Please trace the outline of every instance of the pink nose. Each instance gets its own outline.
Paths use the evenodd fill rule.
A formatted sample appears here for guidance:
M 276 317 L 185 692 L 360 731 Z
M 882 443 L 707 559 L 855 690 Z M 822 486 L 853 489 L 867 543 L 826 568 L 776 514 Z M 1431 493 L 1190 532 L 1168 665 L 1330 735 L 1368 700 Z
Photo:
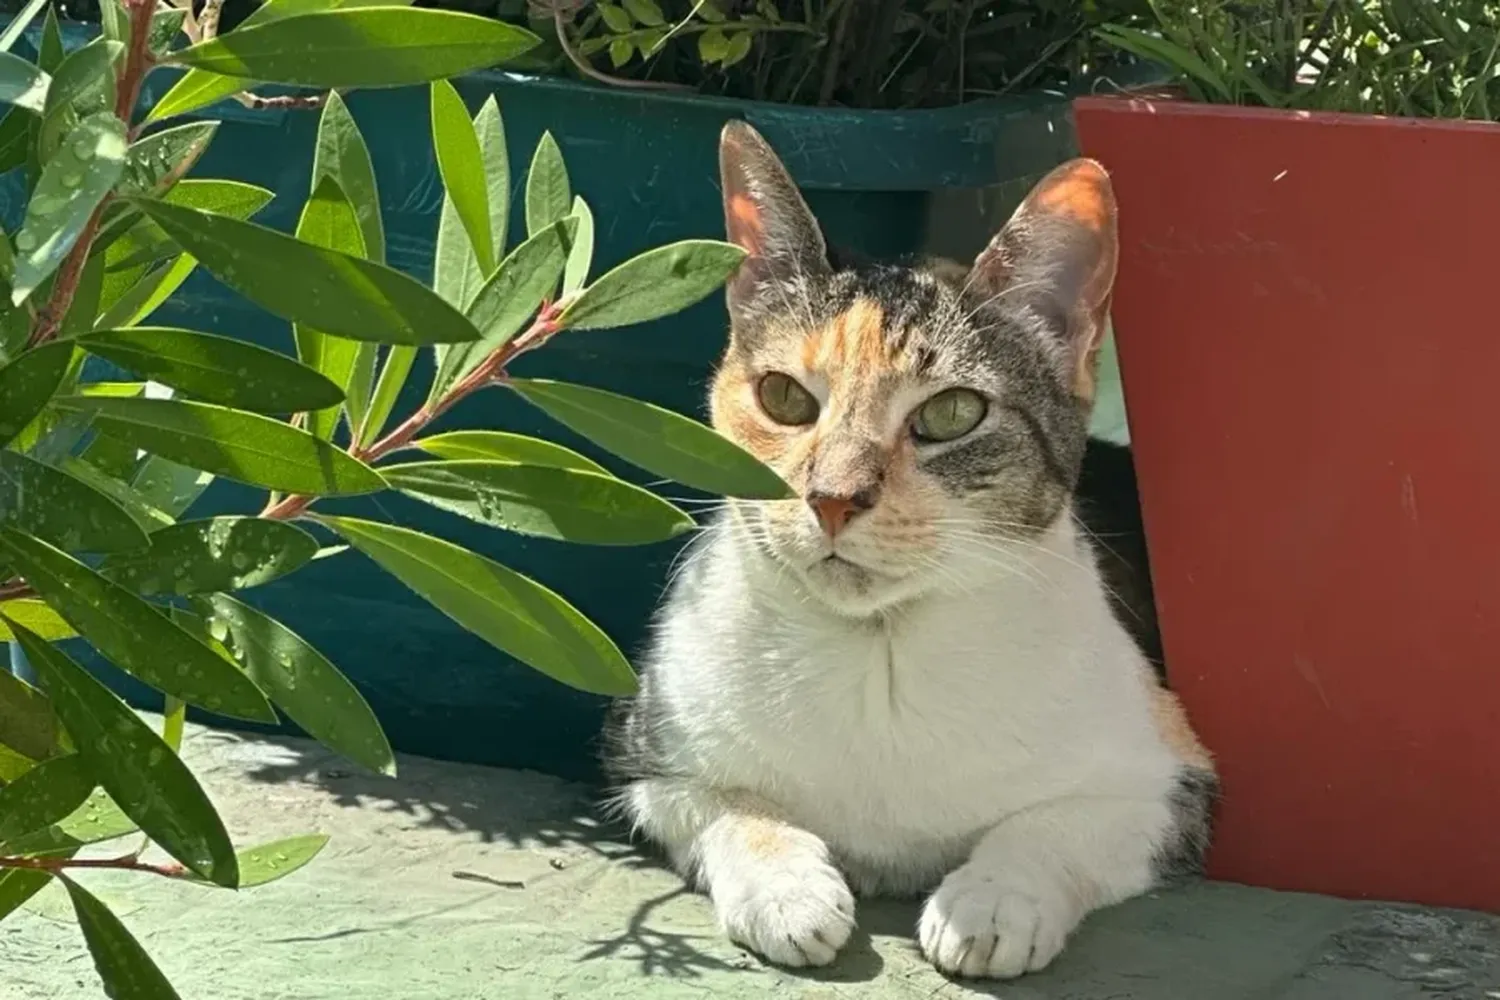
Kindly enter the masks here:
M 866 489 L 847 496 L 816 492 L 810 494 L 806 500 L 830 541 L 841 533 L 854 517 L 875 505 L 875 491 Z

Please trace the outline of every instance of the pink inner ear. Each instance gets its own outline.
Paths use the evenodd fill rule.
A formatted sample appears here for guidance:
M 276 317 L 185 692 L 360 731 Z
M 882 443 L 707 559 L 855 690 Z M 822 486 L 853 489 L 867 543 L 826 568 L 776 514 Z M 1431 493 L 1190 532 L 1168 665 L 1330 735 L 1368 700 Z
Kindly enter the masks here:
M 1087 160 L 1062 168 L 1033 194 L 1032 203 L 1035 210 L 1049 215 L 1065 217 L 1095 232 L 1105 231 L 1111 224 L 1114 212 L 1107 175 L 1096 165 Z
M 762 227 L 761 209 L 748 195 L 741 193 L 730 195 L 728 201 L 729 233 L 730 239 L 751 255 L 758 255 L 761 251 L 759 237 Z

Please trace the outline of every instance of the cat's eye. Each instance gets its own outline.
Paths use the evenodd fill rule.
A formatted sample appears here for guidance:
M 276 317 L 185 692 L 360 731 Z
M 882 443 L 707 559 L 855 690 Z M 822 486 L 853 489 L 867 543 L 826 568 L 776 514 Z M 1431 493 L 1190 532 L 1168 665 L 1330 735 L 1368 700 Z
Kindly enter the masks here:
M 912 419 L 912 430 L 915 437 L 922 442 L 943 442 L 955 440 L 973 431 L 984 418 L 988 410 L 988 403 L 982 395 L 970 389 L 952 388 L 939 393 L 930 399 L 917 410 Z
M 790 376 L 780 372 L 769 372 L 761 378 L 757 386 L 757 395 L 761 406 L 770 418 L 780 424 L 794 426 L 808 425 L 816 421 L 819 411 L 818 401 L 810 392 Z

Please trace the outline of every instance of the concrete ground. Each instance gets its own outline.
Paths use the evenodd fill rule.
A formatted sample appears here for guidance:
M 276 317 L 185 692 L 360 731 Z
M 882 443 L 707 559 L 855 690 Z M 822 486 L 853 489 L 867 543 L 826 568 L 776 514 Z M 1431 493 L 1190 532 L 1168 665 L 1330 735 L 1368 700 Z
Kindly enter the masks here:
M 527 1000 L 531 998 L 799 998 L 834 1000 L 1001 997 L 1011 1000 L 1386 1000 L 1433 997 L 1461 1000 L 1500 998 L 1500 919 L 1477 914 L 1343 901 L 1206 883 L 1139 900 L 1092 917 L 1052 969 L 1008 984 L 976 985 L 946 981 L 926 966 L 911 942 L 916 904 L 861 903 L 861 932 L 835 968 L 800 976 L 767 968 L 720 937 L 705 899 L 686 894 L 677 878 L 626 844 L 619 831 L 596 823 L 586 789 L 544 776 L 403 757 L 396 781 L 365 776 L 309 742 L 244 736 L 190 728 L 185 752 L 242 847 L 298 833 L 325 831 L 333 842 L 310 866 L 282 881 L 237 895 L 125 872 L 87 872 L 80 879 L 107 901 L 146 945 L 186 1000 Z M 62 892 L 50 888 L 0 926 L 0 999 L 70 1000 L 103 996 Z

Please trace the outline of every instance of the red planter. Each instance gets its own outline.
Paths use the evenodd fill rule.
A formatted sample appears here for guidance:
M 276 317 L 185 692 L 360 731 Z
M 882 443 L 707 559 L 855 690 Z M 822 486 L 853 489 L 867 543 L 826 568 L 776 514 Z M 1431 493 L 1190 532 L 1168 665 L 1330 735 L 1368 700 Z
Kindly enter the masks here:
M 1222 879 L 1337 894 L 1500 910 L 1500 421 L 1500 126 L 1308 114 L 1107 98 L 1079 100 L 1074 109 L 1081 148 L 1112 172 L 1121 209 L 1122 252 L 1113 315 L 1168 668 L 1200 732 L 1221 763 L 1225 793 L 1210 873 Z

